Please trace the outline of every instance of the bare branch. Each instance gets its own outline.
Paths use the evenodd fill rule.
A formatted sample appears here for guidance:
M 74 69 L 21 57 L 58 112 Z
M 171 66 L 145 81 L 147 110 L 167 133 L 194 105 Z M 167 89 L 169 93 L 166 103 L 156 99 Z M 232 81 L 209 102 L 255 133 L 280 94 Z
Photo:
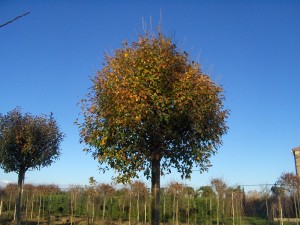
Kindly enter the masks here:
M 20 18 L 25 16 L 31 13 L 29 12 L 27 12 L 23 14 L 18 16 L 11 20 L 1 25 L 0 24 L 0 28 L 5 26 L 17 20 L 17 19 L 21 19 Z

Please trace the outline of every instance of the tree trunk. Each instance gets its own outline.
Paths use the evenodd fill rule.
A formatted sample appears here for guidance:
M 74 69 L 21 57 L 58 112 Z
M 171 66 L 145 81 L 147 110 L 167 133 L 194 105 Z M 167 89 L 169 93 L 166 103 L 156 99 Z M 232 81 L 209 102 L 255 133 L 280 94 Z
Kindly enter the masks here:
M 298 212 L 297 205 L 296 194 L 294 191 L 293 196 L 294 205 L 295 213 L 295 218 L 297 218 L 297 225 L 299 225 L 298 218 Z
M 38 215 L 38 225 L 40 224 L 41 215 L 41 211 L 42 199 L 42 194 L 40 194 L 39 198 L 39 202 Z
M 31 205 L 31 210 L 30 219 L 32 220 L 33 219 L 33 215 L 34 203 L 34 195 L 33 193 Z
M 90 218 L 89 209 L 90 200 L 90 196 L 89 194 L 88 199 L 86 206 L 86 214 L 88 223 L 89 225 L 89 216 Z
M 268 225 L 270 224 L 270 218 L 269 213 L 268 200 L 268 195 L 266 195 L 265 203 L 266 205 L 266 209 L 267 215 Z
M 179 225 L 179 196 L 176 196 L 176 225 Z
M 195 225 L 197 224 L 197 217 L 198 213 L 197 206 L 196 198 L 194 196 L 194 207 L 195 211 L 194 224 Z
M 160 158 L 159 154 L 155 153 L 157 154 L 153 154 L 152 161 L 152 171 L 151 182 L 152 180 L 151 193 L 152 196 L 151 201 L 151 225 L 159 225 L 160 221 Z
M 16 205 L 15 203 L 14 208 L 13 220 L 16 221 Z
M 226 224 L 225 223 L 225 197 L 223 193 L 222 196 L 223 194 L 222 199 L 222 225 Z
M 106 205 L 106 197 L 104 194 L 103 204 L 102 217 L 102 224 L 104 224 L 105 217 Z
M 25 218 L 27 222 L 28 214 L 28 206 L 29 200 L 29 196 L 27 195 L 26 199 L 25 212 Z
M 232 225 L 235 225 L 235 217 L 234 202 L 234 195 L 233 191 L 231 196 L 232 210 Z
M 207 197 L 205 197 L 205 225 L 209 224 L 208 223 L 208 208 Z
M 163 200 L 163 222 L 165 225 L 166 217 L 166 192 L 164 191 L 163 197 L 164 195 Z
M 2 212 L 3 204 L 3 200 L 1 196 L 0 209 L 0 217 L 2 216 Z
M 279 195 L 278 197 L 278 203 L 279 207 L 280 221 L 280 225 L 283 225 L 283 213 L 281 201 L 281 197 Z
M 219 194 L 217 194 L 217 208 L 216 212 L 217 216 L 216 214 L 217 225 L 219 225 L 219 207 L 220 203 Z
M 74 209 L 73 215 L 75 213 L 76 215 L 77 203 L 77 192 L 75 192 L 74 197 L 74 204 L 73 211 Z
M 47 220 L 48 219 L 50 225 L 51 220 L 51 216 L 52 202 L 53 202 L 52 199 L 52 193 L 51 191 L 50 196 L 48 199 L 49 203 L 48 204 L 48 213 L 47 218 L 48 216 Z
M 241 197 L 240 204 L 240 224 L 242 224 L 242 215 L 244 211 L 243 204 L 243 200 Z
M 145 198 L 144 209 L 144 215 L 145 213 L 144 218 L 145 216 L 144 220 L 145 219 L 144 221 L 146 225 L 147 221 L 147 202 Z
M 189 214 L 190 208 L 190 197 L 188 194 L 188 202 L 187 215 L 187 225 L 191 224 L 190 223 L 190 212 Z
M 210 225 L 212 225 L 212 198 L 210 195 L 209 202 L 209 206 L 210 220 Z
M 70 193 L 70 225 L 73 225 L 73 210 L 74 212 L 73 205 L 73 195 L 74 194 Z
M 131 191 L 130 189 L 129 198 L 129 210 L 128 215 L 129 213 L 128 218 L 128 225 L 131 225 L 131 213 L 132 207 L 131 209 L 132 205 L 131 200 L 132 202 L 131 197 Z
M 10 193 L 9 202 L 8 209 L 8 213 L 10 216 L 11 208 L 12 194 L 11 195 Z
M 111 197 L 110 200 L 110 221 L 112 221 L 113 217 L 113 197 Z
M 173 204 L 172 208 L 173 214 L 172 212 L 173 218 L 173 225 L 175 225 L 176 210 L 176 195 L 174 192 L 173 200 Z
M 16 203 L 16 225 L 20 225 L 21 223 L 21 217 L 22 203 L 23 191 L 23 187 L 25 176 L 25 170 L 20 169 L 18 176 L 18 195 Z
M 138 190 L 137 197 L 137 223 L 139 224 L 140 220 L 140 216 L 139 207 L 140 209 L 139 204 L 139 192 Z
M 95 211 L 95 201 L 93 196 L 92 209 L 92 223 L 94 223 Z

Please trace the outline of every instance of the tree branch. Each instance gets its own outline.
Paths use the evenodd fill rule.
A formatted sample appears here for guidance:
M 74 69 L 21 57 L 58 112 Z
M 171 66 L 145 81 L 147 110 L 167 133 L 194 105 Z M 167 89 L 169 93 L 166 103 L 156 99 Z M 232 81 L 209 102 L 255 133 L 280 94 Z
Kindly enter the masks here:
M 0 28 L 5 26 L 17 20 L 17 19 L 21 19 L 20 18 L 25 16 L 31 13 L 29 12 L 27 12 L 23 14 L 18 16 L 11 20 L 1 25 L 0 24 Z

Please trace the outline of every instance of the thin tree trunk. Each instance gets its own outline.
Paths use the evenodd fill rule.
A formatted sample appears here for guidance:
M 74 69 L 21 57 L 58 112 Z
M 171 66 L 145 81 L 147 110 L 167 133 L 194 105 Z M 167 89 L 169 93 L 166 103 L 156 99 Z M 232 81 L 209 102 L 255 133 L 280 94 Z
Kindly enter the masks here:
M 2 212 L 3 204 L 3 200 L 1 196 L 0 209 L 0 217 L 2 216 Z
M 206 205 L 208 205 L 207 201 L 207 197 L 205 197 L 205 225 L 209 224 L 208 223 L 208 206 Z
M 190 223 L 190 212 L 189 214 L 190 208 L 190 198 L 188 194 L 188 203 L 187 216 L 187 224 L 189 225 Z
M 220 202 L 219 193 L 217 196 L 217 213 L 216 211 L 217 215 L 216 216 L 218 217 L 216 218 L 217 220 L 217 225 L 219 225 L 219 208 Z
M 71 192 L 70 197 L 70 210 L 71 210 L 70 215 L 71 219 L 70 217 L 70 225 L 73 225 L 73 210 L 74 212 L 73 205 L 73 195 Z
M 28 193 L 26 199 L 25 212 L 25 218 L 27 222 L 28 214 L 28 206 L 29 198 Z
M 147 202 L 145 198 L 144 208 L 145 208 L 144 212 L 145 210 L 145 216 L 144 214 L 145 220 L 145 225 L 147 221 Z
M 118 221 L 119 223 L 117 224 L 121 224 L 121 218 L 123 217 L 123 213 L 121 209 L 122 209 L 121 200 L 121 198 L 118 198 L 118 202 L 119 216 Z
M 86 211 L 87 221 L 89 225 L 89 216 L 90 218 L 89 211 L 90 197 L 88 194 L 88 198 L 86 206 Z
M 32 220 L 33 219 L 33 215 L 34 203 L 34 193 L 32 197 L 31 211 L 30 219 Z
M 44 219 L 45 213 L 45 197 L 43 197 L 42 200 L 42 219 Z
M 267 215 L 268 225 L 269 225 L 270 221 L 269 211 L 268 202 L 268 195 L 266 195 L 266 202 L 265 200 L 266 205 L 266 209 Z
M 111 197 L 110 200 L 110 221 L 112 221 L 113 217 L 113 197 Z
M 177 196 L 176 201 L 176 225 L 179 225 L 179 196 Z
M 172 212 L 173 210 L 173 225 L 175 225 L 176 210 L 176 196 L 174 193 L 173 200 L 173 205 L 172 210 L 173 208 Z
M 86 217 L 88 225 L 90 224 L 90 215 L 89 206 L 91 202 L 91 197 L 92 196 L 88 195 L 88 199 L 86 203 Z
M 74 207 L 73 208 L 75 209 L 73 209 L 76 216 L 77 202 L 77 190 L 74 195 Z
M 139 192 L 138 190 L 137 201 L 137 222 L 139 223 L 140 222 L 140 218 L 139 205 Z
M 18 195 L 16 203 L 16 225 L 20 225 L 21 223 L 21 217 L 22 203 L 23 191 L 23 187 L 25 176 L 25 170 L 20 169 L 18 176 Z
M 225 223 L 225 197 L 223 193 L 222 200 L 222 225 L 226 224 Z
M 50 194 L 50 199 L 49 197 L 50 200 L 48 204 L 48 218 L 50 224 L 51 220 L 50 222 L 51 219 L 51 215 L 52 203 L 52 191 Z
M 165 218 L 166 212 L 166 194 L 164 191 L 163 204 L 163 221 L 165 225 L 165 221 L 167 219 Z
M 38 216 L 38 225 L 39 225 L 40 221 L 41 213 L 41 208 L 42 200 L 42 196 L 40 193 L 39 203 Z
M 132 208 L 131 197 L 131 192 L 130 190 L 129 199 L 129 213 L 128 217 L 129 221 L 128 220 L 129 223 L 127 224 L 131 225 L 131 212 Z
M 210 219 L 210 225 L 212 225 L 212 199 L 210 195 L 209 201 L 209 205 Z
M 92 209 L 92 224 L 94 222 L 95 212 L 95 205 L 94 198 L 93 196 Z
M 197 204 L 195 196 L 194 199 L 194 206 L 195 212 L 194 225 L 198 224 L 197 223 L 197 214 L 198 216 L 197 211 Z
M 293 193 L 293 197 L 295 212 L 295 216 L 297 220 L 297 225 L 299 224 L 298 219 L 298 213 L 297 204 L 296 197 L 296 193 Z
M 160 157 L 158 153 L 154 154 L 153 153 L 152 162 L 152 171 L 151 182 L 152 180 L 151 193 L 152 196 L 151 201 L 152 201 L 151 208 L 151 225 L 159 225 L 160 223 Z
M 242 200 L 243 196 L 240 201 L 240 224 L 242 224 L 242 214 L 244 213 L 243 202 L 243 198 Z
M 9 199 L 8 212 L 8 213 L 10 217 L 11 207 L 12 195 L 11 193 Z
M 232 202 L 232 224 L 234 225 L 235 223 L 235 217 L 234 202 L 234 193 L 232 192 L 231 200 Z
M 16 203 L 14 209 L 13 219 L 15 222 L 16 218 Z
M 104 200 L 103 205 L 102 218 L 102 223 L 104 224 L 105 217 L 106 205 L 106 196 L 104 196 L 104 198 L 103 202 Z
M 272 218 L 274 219 L 276 217 L 275 214 L 275 209 L 274 211 L 275 206 L 276 205 L 272 204 Z
M 278 196 L 279 211 L 280 215 L 280 225 L 283 225 L 283 214 L 281 200 L 280 196 Z

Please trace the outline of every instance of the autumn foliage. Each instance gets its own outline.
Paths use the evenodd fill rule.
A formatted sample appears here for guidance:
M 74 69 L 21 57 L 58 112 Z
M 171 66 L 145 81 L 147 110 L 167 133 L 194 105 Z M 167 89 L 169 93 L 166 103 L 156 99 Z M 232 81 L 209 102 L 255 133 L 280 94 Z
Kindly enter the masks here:
M 206 170 L 209 165 L 209 157 L 214 154 L 221 143 L 221 136 L 227 132 L 225 121 L 229 112 L 223 109 L 223 100 L 222 87 L 218 86 L 206 75 L 200 69 L 200 65 L 190 60 L 187 53 L 179 51 L 176 45 L 168 38 L 159 33 L 157 36 L 148 34 L 139 36 L 139 40 L 130 45 L 126 42 L 114 52 L 113 56 L 107 55 L 103 69 L 99 71 L 93 80 L 92 90 L 83 102 L 84 123 L 80 124 L 82 141 L 89 145 L 89 149 L 101 164 L 108 165 L 118 172 L 117 181 L 126 182 L 131 178 L 138 177 L 138 172 L 143 170 L 145 177 L 151 177 L 151 159 L 156 158 L 161 159 L 161 172 L 170 172 L 171 167 L 177 168 L 184 178 L 190 177 L 191 170 L 194 165 L 199 166 L 201 171 Z

